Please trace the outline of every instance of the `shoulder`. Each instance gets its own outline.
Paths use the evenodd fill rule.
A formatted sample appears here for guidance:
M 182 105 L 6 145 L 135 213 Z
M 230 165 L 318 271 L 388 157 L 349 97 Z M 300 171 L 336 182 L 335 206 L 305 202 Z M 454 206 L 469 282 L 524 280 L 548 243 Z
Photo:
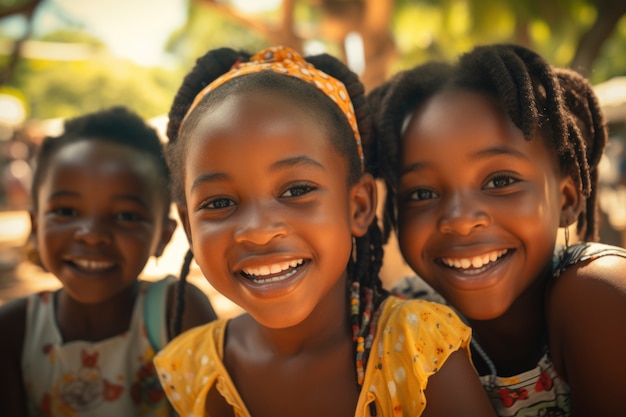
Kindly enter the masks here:
M 2 341 L 0 345 L 0 385 L 2 389 L 0 393 L 0 399 L 5 415 L 20 416 L 26 416 L 26 399 L 22 371 L 22 352 L 25 336 L 26 319 L 28 306 L 28 298 L 20 298 L 8 302 L 0 307 L 0 334 L 2 334 Z
M 471 331 L 448 306 L 424 300 L 405 300 L 390 296 L 382 307 L 376 334 L 368 362 L 364 383 L 386 409 L 400 408 L 408 414 L 417 415 L 424 409 L 427 397 L 431 408 L 444 410 L 443 404 L 450 404 L 449 397 L 451 385 L 458 386 L 481 399 L 484 393 L 470 361 L 469 346 Z M 470 403 L 457 404 L 454 412 L 442 412 L 436 415 L 459 415 L 460 409 Z M 485 398 L 483 410 L 491 409 Z M 476 415 L 467 410 L 469 415 Z
M 3 336 L 2 350 L 11 349 L 19 352 L 21 351 L 25 333 L 28 302 L 28 298 L 19 298 L 7 302 L 0 307 L 0 332 Z
M 471 330 L 458 317 L 452 309 L 445 305 L 424 300 L 403 300 L 390 296 L 385 302 L 378 325 L 377 332 L 379 355 L 383 352 L 403 352 L 411 357 L 418 363 L 423 361 L 422 366 L 426 373 L 434 372 L 452 352 L 462 348 L 467 349 L 471 335 Z
M 551 354 L 556 368 L 565 378 L 570 386 L 573 398 L 581 393 L 587 393 L 585 399 L 589 406 L 601 408 L 614 403 L 617 408 L 617 390 L 612 387 L 623 386 L 620 376 L 626 373 L 626 364 L 623 360 L 623 348 L 626 344 L 626 328 L 623 323 L 626 316 L 626 250 L 612 246 L 596 244 L 579 244 L 577 250 L 579 254 L 552 283 L 547 300 L 547 318 L 549 333 Z M 597 385 L 597 381 L 602 381 L 602 389 Z M 577 396 L 579 402 L 583 397 Z
M 555 273 L 556 277 L 550 286 L 549 305 L 553 304 L 566 303 L 568 308 L 571 309 L 572 296 L 586 301 L 585 306 L 590 303 L 601 302 L 607 297 L 626 300 L 626 249 L 613 246 L 595 243 L 579 243 L 568 249 L 561 255 Z
M 211 355 L 221 356 L 221 348 L 228 319 L 221 320 L 216 320 L 207 324 L 195 327 L 184 332 L 168 343 L 155 357 L 155 364 L 159 366 L 165 366 L 172 364 L 193 363 L 199 354 L 201 358 L 204 353 Z
M 389 296 L 382 308 L 380 323 L 382 325 L 392 325 L 397 326 L 403 329 L 409 329 L 413 332 L 417 329 L 421 333 L 423 332 L 437 334 L 452 332 L 459 335 L 466 335 L 469 337 L 470 331 L 469 327 L 463 323 L 455 312 L 448 306 L 440 303 L 419 299 L 401 299 L 394 296 Z
M 159 378 L 166 394 L 171 403 L 180 415 L 191 414 L 192 410 L 198 413 L 203 413 L 206 396 L 220 374 L 226 372 L 222 362 L 221 347 L 223 343 L 224 334 L 228 320 L 222 319 L 188 330 L 172 340 L 169 344 L 154 357 L 154 364 Z

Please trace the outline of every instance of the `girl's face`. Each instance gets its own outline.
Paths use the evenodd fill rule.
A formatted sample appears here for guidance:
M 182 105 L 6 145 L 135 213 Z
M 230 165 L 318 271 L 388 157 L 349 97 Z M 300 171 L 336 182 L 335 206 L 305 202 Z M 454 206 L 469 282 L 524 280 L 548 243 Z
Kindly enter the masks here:
M 135 282 L 150 256 L 161 252 L 169 241 L 175 226 L 174 221 L 166 218 L 169 210 L 164 201 L 156 170 L 151 159 L 128 147 L 99 140 L 84 140 L 64 146 L 53 155 L 46 174 L 37 192 L 39 205 L 32 217 L 37 249 L 43 265 L 61 281 L 66 292 L 77 301 L 85 303 L 98 303 L 108 300 Z
M 326 132 L 298 103 L 269 91 L 233 95 L 208 110 L 197 125 L 188 134 L 184 170 L 184 187 L 186 207 L 181 207 L 181 216 L 196 259 L 204 275 L 217 290 L 247 311 L 260 323 L 270 328 L 285 328 L 301 323 L 326 299 L 339 299 L 341 312 L 345 311 L 345 271 L 351 252 L 353 235 L 363 235 L 367 227 L 359 223 L 364 192 L 370 198 L 372 179 L 368 176 L 356 185 L 347 184 L 347 162 L 331 144 Z
M 562 213 L 576 200 L 577 190 L 571 178 L 559 176 L 557 159 L 540 138 L 528 141 L 490 98 L 471 92 L 455 90 L 438 93 L 414 113 L 405 131 L 400 168 L 400 189 L 398 195 L 398 236 L 401 250 L 410 266 L 467 317 L 480 320 L 498 318 L 543 273 L 550 262 Z

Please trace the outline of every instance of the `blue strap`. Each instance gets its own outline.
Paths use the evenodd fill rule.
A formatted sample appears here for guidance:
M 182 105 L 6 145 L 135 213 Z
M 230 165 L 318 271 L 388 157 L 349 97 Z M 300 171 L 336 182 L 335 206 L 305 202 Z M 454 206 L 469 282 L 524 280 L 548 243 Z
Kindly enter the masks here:
M 169 275 L 164 278 L 154 282 L 149 285 L 144 299 L 144 320 L 148 338 L 153 348 L 157 351 L 164 347 L 167 340 L 167 333 L 165 325 L 167 297 L 166 297 L 169 284 L 176 279 L 174 276 Z

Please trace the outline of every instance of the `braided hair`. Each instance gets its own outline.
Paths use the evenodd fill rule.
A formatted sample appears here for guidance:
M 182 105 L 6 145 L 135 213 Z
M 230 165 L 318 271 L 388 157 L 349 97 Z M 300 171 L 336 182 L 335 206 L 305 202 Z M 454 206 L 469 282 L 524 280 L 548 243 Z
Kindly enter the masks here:
M 170 108 L 167 135 L 170 141 L 167 152 L 174 185 L 174 198 L 177 203 L 184 205 L 183 182 L 183 169 L 186 151 L 186 135 L 197 123 L 208 108 L 233 93 L 255 89 L 270 89 L 307 104 L 307 110 L 325 122 L 320 124 L 327 132 L 333 146 L 347 159 L 349 168 L 348 181 L 353 185 L 360 177 L 362 169 L 353 132 L 344 114 L 326 95 L 313 85 L 299 79 L 269 71 L 262 71 L 235 78 L 207 94 L 197 106 L 187 115 L 196 95 L 206 86 L 232 68 L 236 63 L 249 62 L 251 55 L 228 48 L 213 49 L 197 60 L 192 70 L 184 79 Z M 383 257 L 382 234 L 375 219 L 365 235 L 353 240 L 353 254 L 348 264 L 350 293 L 351 297 L 349 301 L 357 367 L 357 377 L 366 364 L 376 326 L 376 313 L 387 293 L 383 288 L 379 275 Z M 371 145 L 372 122 L 362 83 L 342 62 L 327 54 L 305 57 L 312 65 L 343 83 L 353 104 L 363 147 L 368 150 Z M 189 251 L 183 268 L 187 273 L 193 256 Z M 181 273 L 180 284 L 184 283 L 186 275 Z
M 597 100 L 589 84 L 584 78 L 572 71 L 553 68 L 544 58 L 532 51 L 521 46 L 506 44 L 496 44 L 485 46 L 480 46 L 461 56 L 457 63 L 430 62 L 399 73 L 368 96 L 370 106 L 378 110 L 375 116 L 376 150 L 368 155 L 376 159 L 369 162 L 377 167 L 377 174 L 384 179 L 387 186 L 383 227 L 385 240 L 397 225 L 396 200 L 398 187 L 397 166 L 402 150 L 402 129 L 406 119 L 416 108 L 436 93 L 449 88 L 462 88 L 494 97 L 505 112 L 529 141 L 539 132 L 547 145 L 556 151 L 561 170 L 572 177 L 586 203 L 578 218 L 578 236 L 585 240 L 596 240 L 596 204 L 597 166 L 606 142 L 606 131 Z
M 585 210 L 579 216 L 577 226 L 577 233 L 582 240 L 595 241 L 599 239 L 596 219 L 597 211 L 598 166 L 608 140 L 608 134 L 605 120 L 598 100 L 589 81 L 577 72 L 570 69 L 554 67 L 555 72 L 559 80 L 563 95 L 564 103 L 572 119 L 569 125 L 571 129 L 578 129 L 585 140 L 586 148 L 586 154 L 591 184 L 590 194 L 586 200 Z

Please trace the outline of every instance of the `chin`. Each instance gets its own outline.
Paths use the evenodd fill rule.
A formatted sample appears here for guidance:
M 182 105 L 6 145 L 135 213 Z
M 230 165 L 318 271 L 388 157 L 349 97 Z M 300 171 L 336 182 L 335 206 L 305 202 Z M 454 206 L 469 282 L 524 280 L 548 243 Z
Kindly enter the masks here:
M 461 313 L 468 319 L 475 321 L 483 321 L 494 320 L 499 318 L 504 315 L 507 310 L 504 308 L 491 308 L 484 306 L 477 306 L 473 308 L 464 309 L 465 311 Z

